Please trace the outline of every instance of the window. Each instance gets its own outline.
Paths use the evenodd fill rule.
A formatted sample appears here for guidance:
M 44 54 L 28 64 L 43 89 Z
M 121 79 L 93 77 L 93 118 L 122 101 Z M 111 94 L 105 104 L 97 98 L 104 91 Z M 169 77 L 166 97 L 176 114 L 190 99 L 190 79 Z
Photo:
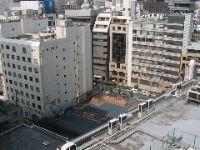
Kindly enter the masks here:
M 4 49 L 4 45 L 2 44 L 1 43 L 1 48 Z
M 37 106 L 40 111 L 41 109 L 41 105 L 39 105 Z
M 31 58 L 28 57 L 27 59 L 29 64 L 30 62 L 31 64 Z
M 35 73 L 38 73 L 38 69 L 36 68 L 34 68 Z
M 29 93 L 26 93 L 26 97 L 29 97 Z
M 26 66 L 23 66 L 23 70 L 26 71 Z
M 34 99 L 35 99 L 35 97 L 32 93 L 31 95 L 31 98 Z
M 32 83 L 33 81 L 33 77 L 30 76 L 29 79 Z
M 32 67 L 28 67 L 29 72 L 32 72 Z
M 38 64 L 38 60 L 36 59 L 34 59 L 34 64 Z
M 65 60 L 65 57 L 63 57 L 63 60 Z
M 13 77 L 17 77 L 17 76 L 16 72 L 13 72 Z
M 18 86 L 18 85 L 17 81 L 14 81 L 14 85 L 17 86 Z
M 24 104 L 25 103 L 23 98 L 22 100 L 21 98 L 21 103 Z
M 18 78 L 22 78 L 22 75 L 20 74 L 18 74 Z
M 17 65 L 17 69 L 21 70 L 21 66 L 19 65 Z
M 9 59 L 9 54 L 5 55 L 7 56 L 7 59 Z
M 34 86 L 30 85 L 30 88 L 33 92 L 34 90 Z
M 17 60 L 20 61 L 20 56 L 17 56 Z
M 28 84 L 25 84 L 25 88 L 28 89 Z
M 16 52 L 16 47 L 14 45 L 12 48 L 13 53 L 14 52 Z
M 41 100 L 39 96 L 37 96 L 37 100 L 40 101 Z
M 19 82 L 19 86 L 22 87 L 23 85 L 23 83 Z
M 6 49 L 9 49 L 9 47 L 10 46 L 6 45 Z
M 16 68 L 15 64 L 12 64 L 12 68 L 15 69 Z
M 22 61 L 26 62 L 25 61 L 25 57 L 22 57 Z
M 39 78 L 35 78 L 35 82 L 38 83 L 39 83 Z
M 8 83 L 13 84 L 13 81 L 11 80 L 8 81 L 10 82 Z
M 10 57 L 13 59 L 15 59 L 15 56 L 13 55 Z
M 12 76 L 11 72 L 9 71 L 8 70 L 8 75 L 11 76 Z
M 36 87 L 36 91 L 39 92 L 40 92 L 40 91 L 39 87 Z
M 27 105 L 30 106 L 30 102 L 28 101 L 27 100 Z M 28 113 L 27 112 L 27 114 L 28 114 Z
M 24 95 L 23 91 L 20 91 L 20 95 L 23 96 Z
M 24 75 L 24 79 L 27 80 L 27 75 Z
M 23 53 L 27 53 L 25 46 L 24 48 L 23 46 L 22 51 Z

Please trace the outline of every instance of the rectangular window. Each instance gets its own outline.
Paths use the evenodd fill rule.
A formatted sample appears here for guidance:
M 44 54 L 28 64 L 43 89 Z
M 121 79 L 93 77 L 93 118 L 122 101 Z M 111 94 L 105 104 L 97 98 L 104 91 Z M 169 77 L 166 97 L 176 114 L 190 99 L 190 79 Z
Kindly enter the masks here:
M 28 63 L 31 63 L 31 58 L 27 58 Z
M 18 74 L 18 78 L 22 78 L 22 75 L 20 74 Z
M 10 46 L 6 45 L 6 49 L 9 49 L 9 47 Z
M 32 67 L 28 67 L 29 72 L 32 72 Z
M 38 104 L 38 109 L 41 110 L 41 106 L 39 105 Z
M 27 75 L 24 75 L 24 79 L 27 80 Z
M 40 88 L 38 87 L 36 87 L 36 91 L 39 92 L 40 92 Z
M 24 48 L 23 46 L 22 51 L 23 53 L 27 53 L 25 46 Z
M 35 78 L 35 82 L 38 83 L 39 83 L 39 78 Z
M 38 69 L 36 68 L 34 68 L 35 73 L 38 73 Z
M 13 53 L 14 52 L 16 52 L 16 47 L 14 45 L 12 48 Z
M 19 65 L 17 65 L 17 69 L 21 70 L 21 66 Z
M 15 56 L 13 55 L 10 57 L 13 59 L 15 59 Z
M 26 71 L 26 66 L 23 66 L 23 70 Z
M 17 60 L 20 61 L 20 56 L 17 56 Z
M 37 100 L 40 101 L 41 100 L 39 96 L 37 96 Z
M 31 95 L 31 98 L 34 99 L 35 99 L 35 97 L 32 93 Z
M 32 83 L 33 81 L 33 77 L 30 76 L 29 79 Z
M 26 62 L 25 61 L 25 57 L 22 57 L 22 61 Z

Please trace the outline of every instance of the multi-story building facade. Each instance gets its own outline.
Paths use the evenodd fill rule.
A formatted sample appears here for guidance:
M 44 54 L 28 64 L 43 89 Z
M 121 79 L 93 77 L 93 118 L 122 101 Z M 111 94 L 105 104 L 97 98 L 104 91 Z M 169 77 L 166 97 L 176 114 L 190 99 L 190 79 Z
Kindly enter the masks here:
M 132 21 L 130 17 L 122 16 L 113 16 L 112 19 L 110 26 L 110 53 L 109 72 L 109 76 L 110 80 L 116 82 L 121 85 L 126 86 L 126 85 L 131 86 L 131 62 L 132 42 Z
M 110 48 L 109 43 L 110 45 L 109 32 L 109 28 L 111 20 L 111 12 L 99 13 L 99 15 L 97 16 L 93 30 L 93 78 L 94 82 L 97 82 L 98 80 L 102 81 L 106 81 L 108 80 L 109 68 L 109 58 Z
M 77 97 L 86 92 L 92 89 L 91 50 L 91 32 L 89 26 L 76 25 L 70 24 L 66 21 L 61 20 L 57 22 L 56 32 L 48 31 L 35 34 L 23 34 L 9 38 L 3 38 L 0 40 L 1 50 L 1 58 L 4 86 L 6 93 L 7 99 L 15 101 L 21 106 L 25 117 L 33 119 L 54 115 L 73 105 L 78 102 Z
M 158 21 L 138 21 L 134 23 L 133 28 L 133 38 L 132 61 L 132 68 L 131 85 L 143 89 L 158 93 L 164 92 L 170 87 L 172 83 L 175 83 L 182 79 L 180 78 L 181 70 L 181 60 L 182 52 L 187 50 L 187 47 L 191 39 L 192 29 L 193 29 L 192 22 L 192 15 L 190 14 L 183 15 L 177 14 L 173 14 L 175 15 L 168 16 L 166 21 L 162 20 L 160 21 L 156 19 Z

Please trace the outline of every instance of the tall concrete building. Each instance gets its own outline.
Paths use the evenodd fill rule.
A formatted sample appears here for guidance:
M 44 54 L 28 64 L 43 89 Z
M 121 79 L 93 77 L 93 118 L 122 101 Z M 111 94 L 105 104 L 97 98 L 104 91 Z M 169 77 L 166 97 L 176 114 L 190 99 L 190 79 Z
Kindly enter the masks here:
M 158 93 L 160 93 L 167 90 L 172 84 L 177 82 L 182 79 L 180 78 L 181 70 L 180 71 L 181 65 L 181 60 L 182 52 L 187 50 L 187 45 L 188 47 L 190 41 L 193 27 L 192 18 L 193 14 L 180 15 L 182 14 L 173 14 L 175 15 L 168 16 L 166 21 L 152 21 L 152 18 L 148 21 L 138 21 L 134 23 L 133 28 L 133 38 L 132 61 L 132 71 L 131 82 L 132 86 L 136 86 L 136 87 Z
M 79 101 L 78 97 L 88 91 L 92 89 L 91 50 L 91 32 L 89 26 L 75 25 L 68 21 L 62 20 L 58 20 L 55 32 L 53 31 L 48 31 L 36 33 L 27 33 L 0 39 L 1 51 L 1 59 L 4 85 L 4 89 L 7 99 L 15 101 L 21 106 L 25 117 L 34 120 L 43 117 L 48 117 L 60 112 L 67 108 L 71 107 Z
M 99 13 L 99 15 L 97 16 L 93 30 L 93 78 L 94 82 L 102 81 L 106 81 L 108 80 L 109 68 L 109 59 L 110 45 L 109 47 L 110 41 L 109 34 L 109 30 L 111 19 L 111 12 L 105 12 L 103 13 Z
M 126 86 L 131 86 L 131 62 L 132 42 L 132 21 L 130 17 L 122 16 L 113 16 L 112 19 L 110 26 L 110 53 L 109 72 L 109 76 L 110 80 L 116 82 L 121 85 Z

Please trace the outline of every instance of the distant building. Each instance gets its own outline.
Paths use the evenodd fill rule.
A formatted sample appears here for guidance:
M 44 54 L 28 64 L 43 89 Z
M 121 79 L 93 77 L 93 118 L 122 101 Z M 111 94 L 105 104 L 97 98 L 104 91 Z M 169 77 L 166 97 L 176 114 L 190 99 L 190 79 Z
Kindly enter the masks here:
M 109 65 L 110 41 L 109 30 L 111 19 L 111 12 L 105 12 L 103 13 L 99 13 L 99 14 L 96 19 L 93 30 L 93 78 L 94 82 L 96 82 L 107 81 L 109 77 Z
M 63 110 L 72 106 L 79 102 L 78 97 L 83 94 L 92 89 L 92 79 L 91 40 L 91 32 L 89 26 L 81 25 L 73 25 L 70 21 L 58 20 L 57 23 L 55 32 L 51 31 L 48 31 L 36 33 L 27 33 L 0 39 L 1 47 L 1 57 L 4 88 L 6 92 L 7 99 L 18 102 L 19 106 L 21 106 L 25 117 L 34 120 L 36 120 L 42 117 L 48 117 L 63 111 Z
M 168 14 L 169 12 L 168 2 L 167 4 L 165 1 L 166 0 L 141 0 L 140 3 L 142 10 L 141 8 L 142 13 L 146 14 L 151 13 L 156 13 L 154 14 L 159 13 Z
M 177 13 L 175 12 L 184 13 L 194 13 L 195 7 L 195 2 L 197 1 L 193 0 L 174 0 L 171 2 L 171 6 L 170 9 L 172 13 Z

